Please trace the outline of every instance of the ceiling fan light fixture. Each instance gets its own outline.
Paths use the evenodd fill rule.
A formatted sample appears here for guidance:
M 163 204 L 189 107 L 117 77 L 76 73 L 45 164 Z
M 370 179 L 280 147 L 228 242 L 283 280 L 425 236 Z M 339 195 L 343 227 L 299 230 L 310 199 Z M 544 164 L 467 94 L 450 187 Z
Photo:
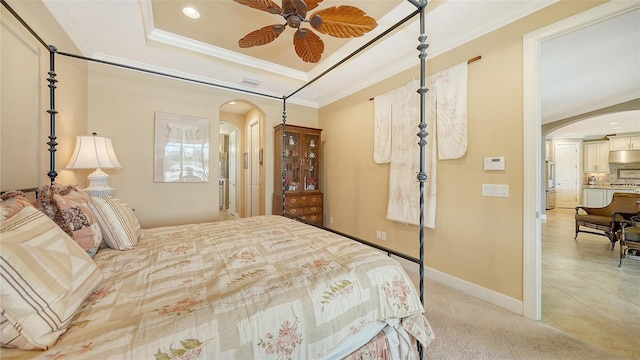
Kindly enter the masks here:
M 301 21 L 300 17 L 294 14 L 295 15 L 289 15 L 287 18 L 287 25 L 291 27 L 292 28 L 299 28 Z
M 320 16 L 316 14 L 310 19 L 310 23 L 312 27 L 317 29 L 318 28 L 322 25 L 323 22 L 321 17 Z
M 308 31 L 305 29 L 300 29 L 293 35 L 299 39 L 303 39 L 308 35 Z
M 183 14 L 188 17 L 192 19 L 196 19 L 200 18 L 200 14 L 195 8 L 191 7 L 184 7 L 182 10 Z

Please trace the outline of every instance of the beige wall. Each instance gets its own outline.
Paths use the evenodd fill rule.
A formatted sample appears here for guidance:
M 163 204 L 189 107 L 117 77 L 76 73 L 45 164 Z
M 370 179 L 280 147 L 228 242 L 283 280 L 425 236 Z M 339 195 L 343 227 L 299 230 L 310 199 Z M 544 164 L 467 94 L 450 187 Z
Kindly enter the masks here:
M 523 98 L 522 35 L 597 5 L 603 1 L 563 1 L 428 61 L 427 68 L 430 75 L 479 55 L 483 58 L 469 65 L 468 86 L 468 151 L 461 159 L 438 161 L 436 229 L 425 229 L 425 259 L 428 267 L 519 300 L 523 299 Z M 323 130 L 325 162 L 325 218 L 333 217 L 333 228 L 418 257 L 418 226 L 405 225 L 385 219 L 388 190 L 388 166 L 373 163 L 373 102 L 368 99 L 402 86 L 420 75 L 416 67 L 325 107 L 320 110 L 320 126 Z M 509 198 L 483 197 L 480 190 L 483 183 L 509 184 Z M 506 156 L 506 171 L 493 172 L 483 171 L 483 157 Z M 387 240 L 382 242 L 375 239 L 376 229 L 387 232 Z M 430 134 L 427 141 L 433 141 L 433 129 L 426 129 Z
M 2 6 L 0 38 L 1 47 L 0 64 L 1 93 L 0 102 L 1 113 L 0 126 L 0 189 L 5 190 L 19 188 L 35 187 L 51 182 L 47 176 L 49 169 L 49 148 L 48 143 L 50 116 L 46 111 L 50 108 L 48 81 L 49 61 L 49 50 L 39 42 Z M 82 174 L 61 170 L 72 153 L 76 136 L 85 133 L 87 113 L 86 97 L 87 89 L 86 64 L 80 61 L 56 54 L 54 63 L 58 81 L 55 93 L 57 114 L 55 123 L 58 146 L 57 145 L 55 170 L 59 173 L 57 183 L 75 183 L 82 178 Z M 47 43 L 70 52 L 79 52 L 75 46 L 58 25 L 40 1 L 21 1 L 9 4 L 43 39 Z
M 562 1 L 512 24 L 428 61 L 429 73 L 434 73 L 478 55 L 483 59 L 469 66 L 469 138 L 467 154 L 460 159 L 440 162 L 438 166 L 438 198 L 437 229 L 426 231 L 425 251 L 427 266 L 516 299 L 522 300 L 523 194 L 522 35 L 597 5 L 604 1 Z M 242 99 L 251 102 L 264 117 L 264 187 L 264 211 L 270 212 L 274 180 L 273 127 L 282 120 L 282 102 L 130 71 L 58 57 L 58 143 L 58 170 L 70 157 L 75 136 L 95 131 L 112 139 L 123 168 L 118 170 L 107 170 L 118 195 L 133 206 L 144 227 L 217 219 L 218 207 L 217 180 L 199 184 L 153 183 L 153 153 L 154 111 L 160 111 L 205 117 L 211 120 L 212 149 L 218 149 L 219 107 L 228 101 Z M 385 220 L 388 166 L 372 162 L 373 104 L 369 98 L 401 86 L 418 75 L 417 67 L 318 110 L 287 104 L 287 121 L 291 124 L 323 128 L 325 216 L 334 218 L 334 228 L 374 242 L 376 229 L 388 232 L 386 245 L 412 255 L 417 255 L 418 228 Z M 16 178 L 8 153 L 17 153 L 23 164 L 38 160 L 4 147 L 7 131 L 25 118 L 38 124 L 38 132 L 48 128 L 46 75 L 48 58 L 3 8 L 2 26 L 2 182 Z M 14 7 L 37 32 L 51 37 L 47 41 L 68 52 L 78 53 L 39 1 L 15 2 Z M 31 68 L 40 67 L 40 76 L 32 86 L 20 76 L 8 76 L 6 56 L 19 54 L 24 73 L 32 74 Z M 508 183 L 510 196 L 506 198 L 481 197 L 481 183 Z M 487 156 L 506 156 L 507 171 L 493 173 L 482 171 L 482 159 Z M 84 173 L 61 171 L 59 182 L 87 185 Z M 47 170 L 46 135 L 39 134 L 39 159 L 44 168 L 38 176 L 40 184 Z M 38 99 L 39 111 L 33 112 L 34 104 L 18 105 L 29 92 Z M 211 178 L 217 179 L 217 165 L 211 162 Z
M 278 101 L 226 91 L 211 87 L 99 64 L 89 64 L 88 132 L 96 132 L 100 135 L 111 138 L 123 169 L 106 170 L 110 175 L 110 185 L 116 188 L 116 195 L 132 205 L 143 227 L 150 227 L 218 220 L 219 200 L 217 155 L 220 114 L 220 106 L 231 100 L 243 100 L 254 105 L 256 109 L 245 116 L 245 133 L 250 119 L 260 116 L 263 134 L 261 140 L 265 155 L 262 180 L 264 200 L 260 207 L 270 212 L 273 183 L 273 126 L 282 120 L 282 103 Z M 154 151 L 154 115 L 156 111 L 202 117 L 210 120 L 211 149 L 217 152 L 210 155 L 210 170 L 211 180 L 207 183 L 157 183 L 153 181 Z M 317 125 L 319 111 L 300 106 L 288 105 L 288 120 L 300 119 L 302 123 Z M 248 151 L 245 134 L 243 138 L 241 154 Z

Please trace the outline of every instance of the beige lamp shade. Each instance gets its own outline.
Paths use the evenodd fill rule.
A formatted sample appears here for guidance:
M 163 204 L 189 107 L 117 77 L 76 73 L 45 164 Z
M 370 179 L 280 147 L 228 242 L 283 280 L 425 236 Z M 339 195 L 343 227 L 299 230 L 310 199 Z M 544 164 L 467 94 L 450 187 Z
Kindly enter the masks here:
M 108 168 L 122 168 L 116 156 L 110 139 L 96 136 L 78 136 L 76 140 L 75 148 L 71 159 L 64 169 L 85 169 Z
M 116 156 L 110 139 L 93 135 L 95 136 L 78 136 L 73 154 L 65 169 L 97 169 L 87 177 L 90 184 L 85 190 L 89 195 L 97 197 L 113 197 L 115 194 L 115 189 L 109 186 L 108 180 L 109 175 L 102 171 L 102 168 L 122 168 Z

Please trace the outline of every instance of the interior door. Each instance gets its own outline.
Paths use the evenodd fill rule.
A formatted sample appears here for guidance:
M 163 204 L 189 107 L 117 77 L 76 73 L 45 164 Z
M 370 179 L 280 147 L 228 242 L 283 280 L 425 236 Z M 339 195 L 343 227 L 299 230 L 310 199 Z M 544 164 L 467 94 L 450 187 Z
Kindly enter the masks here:
M 579 193 L 580 187 L 578 183 L 579 175 L 579 149 L 580 143 L 576 142 L 555 142 L 555 149 L 556 177 L 556 187 L 557 191 L 556 198 L 556 206 L 559 208 L 574 208 L 578 205 L 579 199 Z
M 251 187 L 251 193 L 250 212 L 251 216 L 258 216 L 260 208 L 259 206 L 260 192 L 260 181 L 259 156 L 259 136 L 260 132 L 258 120 L 250 125 L 251 129 L 251 141 L 249 155 Z
M 237 138 L 238 134 L 236 130 L 233 130 L 229 135 L 229 168 L 228 172 L 229 180 L 229 213 L 237 217 L 236 195 L 237 163 Z

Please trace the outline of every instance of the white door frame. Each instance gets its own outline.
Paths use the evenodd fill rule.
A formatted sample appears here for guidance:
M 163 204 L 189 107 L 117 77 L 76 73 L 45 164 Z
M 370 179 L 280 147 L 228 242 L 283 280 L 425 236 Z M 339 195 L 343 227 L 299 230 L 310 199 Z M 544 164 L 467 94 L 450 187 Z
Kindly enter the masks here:
M 260 185 L 261 181 L 260 177 L 259 166 L 256 165 L 258 161 L 258 154 L 256 154 L 254 150 L 259 149 L 259 141 L 261 129 L 260 128 L 260 119 L 259 117 L 249 122 L 249 132 L 248 136 L 249 140 L 248 153 L 248 170 L 247 174 L 248 184 L 248 196 L 246 217 L 251 217 L 260 213 L 259 204 L 261 198 L 260 189 Z M 258 183 L 258 209 L 254 209 L 253 198 L 254 200 L 253 191 L 254 184 L 253 181 L 254 172 L 256 172 L 259 178 Z M 257 127 L 258 137 L 258 144 L 255 143 L 255 139 L 253 137 L 253 131 L 254 127 Z
M 237 204 L 238 194 L 238 183 L 240 166 L 238 166 L 239 153 L 238 140 L 240 131 L 236 126 L 232 126 L 233 128 L 229 135 L 229 172 L 228 176 L 229 180 L 229 213 L 234 216 L 238 216 L 238 208 Z
M 523 111 L 524 172 L 523 247 L 523 315 L 528 319 L 541 320 L 541 230 L 540 217 L 542 204 L 541 199 L 541 157 L 542 151 L 541 147 L 540 88 L 539 78 L 540 72 L 540 44 L 545 41 L 600 21 L 640 8 L 640 3 L 633 1 L 614 0 L 525 35 L 523 41 Z

